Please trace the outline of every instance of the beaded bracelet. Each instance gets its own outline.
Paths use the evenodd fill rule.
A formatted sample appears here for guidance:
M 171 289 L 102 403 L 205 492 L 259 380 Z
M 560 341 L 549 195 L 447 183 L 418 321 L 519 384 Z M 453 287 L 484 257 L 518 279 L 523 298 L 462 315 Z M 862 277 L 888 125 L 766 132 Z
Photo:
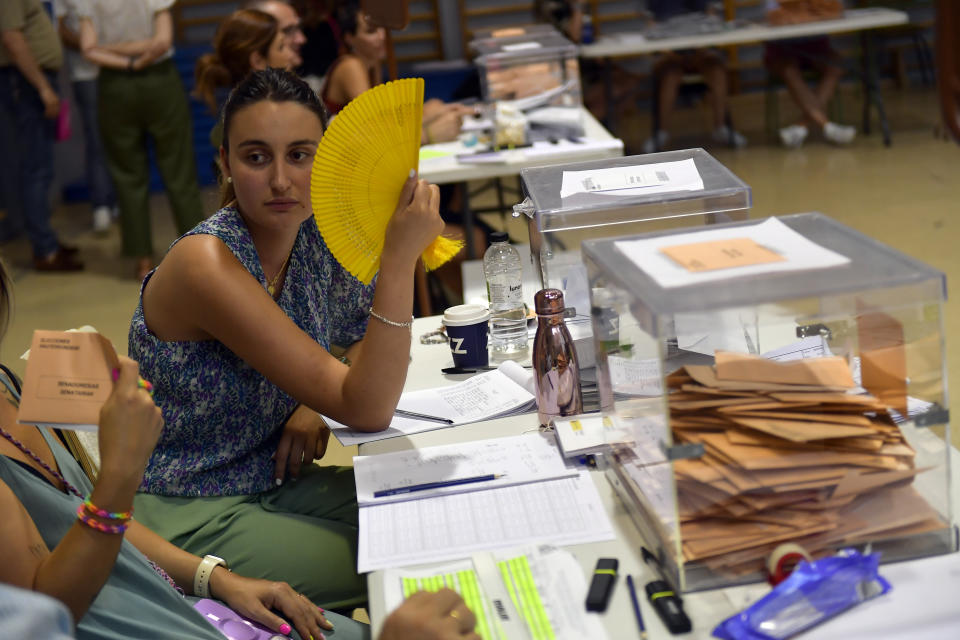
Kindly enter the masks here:
M 133 509 L 123 512 L 109 512 L 98 507 L 92 503 L 89 497 L 84 501 L 83 505 L 89 513 L 96 516 L 104 519 L 126 521 L 130 520 L 133 515 Z
M 83 503 L 77 508 L 77 517 L 81 522 L 87 526 L 104 533 L 115 534 L 121 534 L 125 532 L 128 527 L 127 523 L 113 525 L 100 522 L 86 512 Z

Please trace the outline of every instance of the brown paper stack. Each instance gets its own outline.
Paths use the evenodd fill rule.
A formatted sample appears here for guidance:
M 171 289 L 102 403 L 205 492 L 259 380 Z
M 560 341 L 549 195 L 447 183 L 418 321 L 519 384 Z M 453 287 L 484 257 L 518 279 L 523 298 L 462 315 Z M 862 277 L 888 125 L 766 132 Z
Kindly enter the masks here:
M 668 376 L 670 416 L 674 440 L 683 443 L 702 443 L 705 456 L 675 462 L 684 557 L 689 561 L 702 561 L 712 568 L 738 574 L 761 569 L 763 560 L 780 542 L 797 542 L 814 555 L 847 544 L 935 530 L 945 526 L 935 510 L 911 487 L 913 477 L 926 469 L 914 469 L 914 452 L 886 411 L 887 407 L 873 396 L 845 393 L 855 385 L 845 360 L 837 356 L 779 363 L 754 356 L 717 352 L 715 366 L 687 366 Z

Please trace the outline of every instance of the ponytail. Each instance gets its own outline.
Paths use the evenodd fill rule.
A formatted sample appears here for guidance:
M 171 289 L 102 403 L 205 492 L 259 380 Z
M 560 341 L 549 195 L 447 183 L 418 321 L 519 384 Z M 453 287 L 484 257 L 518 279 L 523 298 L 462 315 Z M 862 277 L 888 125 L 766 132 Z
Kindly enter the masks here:
M 196 62 L 194 78 L 195 82 L 193 95 L 206 104 L 212 113 L 217 113 L 216 89 L 231 86 L 233 78 L 229 70 L 222 62 L 216 53 L 207 53 L 200 57 Z

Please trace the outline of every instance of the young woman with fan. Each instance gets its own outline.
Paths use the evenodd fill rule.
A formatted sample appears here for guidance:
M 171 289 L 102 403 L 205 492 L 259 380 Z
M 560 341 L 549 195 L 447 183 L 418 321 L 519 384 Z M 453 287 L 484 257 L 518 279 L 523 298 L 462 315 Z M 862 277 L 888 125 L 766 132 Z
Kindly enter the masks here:
M 408 363 L 416 259 L 442 231 L 437 188 L 409 176 L 387 226 L 378 279 L 364 286 L 335 260 L 313 221 L 310 188 L 314 155 L 323 132 L 320 101 L 308 86 L 291 73 L 271 69 L 253 73 L 233 90 L 223 109 L 224 136 L 221 157 L 225 181 L 223 208 L 173 244 L 161 265 L 146 279 L 130 329 L 129 352 L 152 382 L 167 425 L 148 466 L 136 503 L 140 520 L 186 550 L 215 549 L 246 575 L 281 578 L 316 602 L 340 609 L 365 601 L 364 580 L 356 574 L 357 507 L 352 469 L 311 465 L 326 449 L 329 432 L 318 412 L 360 430 L 377 431 L 388 427 L 404 384 Z M 363 338 L 362 348 L 347 349 L 352 367 L 329 354 L 331 345 L 347 347 Z

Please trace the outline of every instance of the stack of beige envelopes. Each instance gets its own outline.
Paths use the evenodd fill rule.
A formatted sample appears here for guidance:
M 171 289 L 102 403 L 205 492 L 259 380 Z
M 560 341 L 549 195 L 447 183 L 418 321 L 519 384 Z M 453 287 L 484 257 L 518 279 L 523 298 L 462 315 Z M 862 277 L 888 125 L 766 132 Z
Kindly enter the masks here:
M 914 468 L 915 453 L 887 412 L 887 407 L 871 395 L 848 392 L 856 387 L 844 358 L 828 357 L 780 363 L 742 354 L 717 352 L 715 366 L 687 366 L 668 376 L 671 425 L 676 442 L 701 443 L 706 451 L 703 457 L 675 462 L 683 552 L 686 561 L 702 561 L 712 569 L 739 574 L 759 570 L 766 556 L 781 542 L 796 542 L 815 555 L 848 544 L 931 531 L 946 524 L 912 486 L 914 476 L 926 469 Z

